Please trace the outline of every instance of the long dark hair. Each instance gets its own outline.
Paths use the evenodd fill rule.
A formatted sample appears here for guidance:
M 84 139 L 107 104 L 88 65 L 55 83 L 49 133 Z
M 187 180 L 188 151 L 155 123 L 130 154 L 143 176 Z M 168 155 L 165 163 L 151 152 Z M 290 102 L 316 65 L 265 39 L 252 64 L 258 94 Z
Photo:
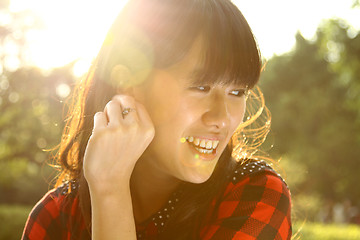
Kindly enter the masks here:
M 58 187 L 63 181 L 80 182 L 79 193 L 80 203 L 86 223 L 90 226 L 90 201 L 88 187 L 82 172 L 82 163 L 86 145 L 93 127 L 93 117 L 96 112 L 101 111 L 109 100 L 121 90 L 121 81 L 113 82 L 111 73 L 118 66 L 124 66 L 132 77 L 125 81 L 131 80 L 134 85 L 146 80 L 153 68 L 165 68 L 179 62 L 189 51 L 195 40 L 200 36 L 202 40 L 204 63 L 203 71 L 198 75 L 199 82 L 213 83 L 217 81 L 236 82 L 247 85 L 249 89 L 253 88 L 258 81 L 261 69 L 261 60 L 258 48 L 250 27 L 241 13 L 230 0 L 130 0 L 115 21 L 111 28 L 97 57 L 94 61 L 86 78 L 79 82 L 73 94 L 73 103 L 68 115 L 67 122 L 57 156 L 57 162 L 61 170 L 57 182 Z M 191 239 L 198 238 L 202 227 L 207 222 L 203 219 L 212 220 L 208 212 L 212 200 L 223 191 L 227 175 L 234 167 L 236 162 L 231 159 L 233 147 L 231 142 L 222 154 L 212 176 L 205 183 L 199 184 L 186 183 L 183 201 L 167 224 L 164 231 L 161 235 L 161 239 Z

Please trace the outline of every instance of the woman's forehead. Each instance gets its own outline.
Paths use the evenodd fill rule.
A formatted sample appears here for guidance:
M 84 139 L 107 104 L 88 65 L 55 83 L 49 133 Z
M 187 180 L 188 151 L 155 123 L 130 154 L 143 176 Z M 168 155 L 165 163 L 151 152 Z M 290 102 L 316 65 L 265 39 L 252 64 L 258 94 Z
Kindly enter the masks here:
M 231 79 L 225 75 L 223 76 L 219 76 L 215 79 L 213 78 L 209 78 L 205 77 L 206 73 L 200 72 L 192 77 L 191 77 L 184 79 L 186 84 L 193 86 L 199 86 L 206 85 L 213 86 L 230 87 L 228 86 L 239 88 L 248 88 L 247 84 L 246 83 L 239 80 L 233 79 Z
M 183 80 L 184 84 L 193 85 L 213 85 L 234 86 L 240 88 L 247 88 L 248 83 L 246 79 L 243 79 L 239 76 L 234 76 L 232 67 L 233 68 L 236 63 L 229 64 L 227 68 L 222 68 L 214 69 L 213 66 L 207 64 L 211 59 L 214 55 L 208 53 L 215 50 L 210 49 L 205 37 L 201 33 L 194 41 L 191 47 L 184 57 L 180 61 L 165 69 L 177 75 L 177 78 Z
M 211 85 L 211 86 L 216 85 L 225 86 L 231 86 L 239 88 L 247 88 L 247 83 L 241 79 L 237 79 L 231 78 L 231 76 L 225 72 L 222 74 L 217 73 L 216 75 L 212 75 L 211 70 L 205 68 L 202 60 L 194 61 L 197 58 L 189 58 L 191 59 L 186 59 L 176 64 L 165 70 L 171 72 L 182 84 L 190 86 Z

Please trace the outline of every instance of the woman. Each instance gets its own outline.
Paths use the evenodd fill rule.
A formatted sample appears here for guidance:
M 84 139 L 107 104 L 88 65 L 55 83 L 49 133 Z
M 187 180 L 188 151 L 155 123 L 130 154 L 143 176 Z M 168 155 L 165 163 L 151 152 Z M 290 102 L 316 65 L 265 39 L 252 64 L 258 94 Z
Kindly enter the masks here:
M 245 146 L 238 143 L 248 141 L 238 137 L 245 126 L 257 116 L 251 117 L 243 123 L 247 94 L 257 83 L 261 69 L 261 62 L 258 49 L 250 28 L 239 10 L 229 0 L 130 0 L 114 23 L 86 79 L 78 84 L 75 102 L 64 132 L 57 160 L 62 169 L 55 189 L 46 194 L 31 212 L 24 231 L 23 239 L 241 239 L 287 239 L 291 238 L 290 195 L 285 183 L 264 161 L 257 161 L 238 157 L 247 155 Z

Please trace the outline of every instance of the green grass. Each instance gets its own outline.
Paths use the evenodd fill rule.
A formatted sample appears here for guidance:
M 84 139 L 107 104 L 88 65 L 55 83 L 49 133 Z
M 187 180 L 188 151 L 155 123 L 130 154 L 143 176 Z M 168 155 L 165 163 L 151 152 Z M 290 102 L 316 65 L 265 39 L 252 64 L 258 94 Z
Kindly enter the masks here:
M 293 231 L 294 235 L 293 239 L 306 240 L 360 240 L 360 226 L 356 225 L 346 225 L 326 224 L 307 222 L 303 223 L 299 222 L 294 224 L 293 225 Z
M 25 225 L 28 215 L 32 208 L 31 206 L 11 205 L 0 205 L 0 240 L 17 240 L 21 239 L 23 229 Z

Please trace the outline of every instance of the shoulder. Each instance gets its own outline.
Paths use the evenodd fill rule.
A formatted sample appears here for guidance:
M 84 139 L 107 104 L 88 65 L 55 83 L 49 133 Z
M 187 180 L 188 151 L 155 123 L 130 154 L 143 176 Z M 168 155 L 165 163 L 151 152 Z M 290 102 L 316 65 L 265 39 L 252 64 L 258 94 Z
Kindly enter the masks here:
M 43 197 L 35 206 L 31 212 L 30 216 L 35 217 L 41 217 L 42 214 L 49 214 L 54 218 L 59 215 L 61 209 L 63 209 L 67 203 L 74 201 L 76 197 L 77 187 L 75 183 L 67 182 L 60 186 L 47 192 Z M 72 191 L 70 191 L 70 188 L 72 188 Z
M 289 189 L 284 179 L 266 162 L 262 160 L 256 160 L 246 159 L 246 160 L 239 162 L 236 166 L 233 172 L 228 175 L 229 181 L 226 189 L 225 194 L 227 194 L 232 191 L 241 188 L 246 188 L 246 187 L 264 191 L 267 189 L 271 189 L 280 193 L 284 193 L 285 194 L 290 193 Z
M 47 237 L 51 234 L 55 234 L 60 235 L 61 230 L 64 222 L 62 218 L 70 212 L 73 204 L 77 203 L 77 186 L 75 183 L 67 182 L 60 186 L 47 192 L 43 197 L 34 207 L 30 213 L 25 226 L 22 239 L 43 239 Z M 72 191 L 68 190 L 72 187 Z
M 229 181 L 226 187 L 223 197 L 223 201 L 233 201 L 243 205 L 248 204 L 255 204 L 259 205 L 266 204 L 262 207 L 278 208 L 277 209 L 282 211 L 284 215 L 289 215 L 291 206 L 291 196 L 289 188 L 283 178 L 265 161 L 248 160 L 238 163 L 234 171 L 229 176 Z
M 31 214 L 38 215 L 42 212 L 47 212 L 53 217 L 58 216 L 63 209 L 68 205 L 71 205 L 77 197 L 77 193 L 78 187 L 77 183 L 73 182 L 66 182 L 58 187 L 53 189 L 46 193 L 42 199 L 36 204 L 31 213 Z
M 235 184 L 240 180 L 245 177 L 251 177 L 256 176 L 260 174 L 269 173 L 277 176 L 283 181 L 284 181 L 278 173 L 272 168 L 270 164 L 263 160 L 258 160 L 246 159 L 237 163 L 234 172 L 230 173 L 229 177 L 230 176 L 232 176 L 231 181 Z
M 229 239 L 290 239 L 291 235 L 291 201 L 290 192 L 284 180 L 272 169 L 270 165 L 264 161 L 247 160 L 237 164 L 233 172 L 228 175 L 229 180 L 224 193 L 220 198 L 216 206 L 216 220 L 213 227 L 207 232 L 205 239 L 219 239 L 226 234 L 230 235 Z

